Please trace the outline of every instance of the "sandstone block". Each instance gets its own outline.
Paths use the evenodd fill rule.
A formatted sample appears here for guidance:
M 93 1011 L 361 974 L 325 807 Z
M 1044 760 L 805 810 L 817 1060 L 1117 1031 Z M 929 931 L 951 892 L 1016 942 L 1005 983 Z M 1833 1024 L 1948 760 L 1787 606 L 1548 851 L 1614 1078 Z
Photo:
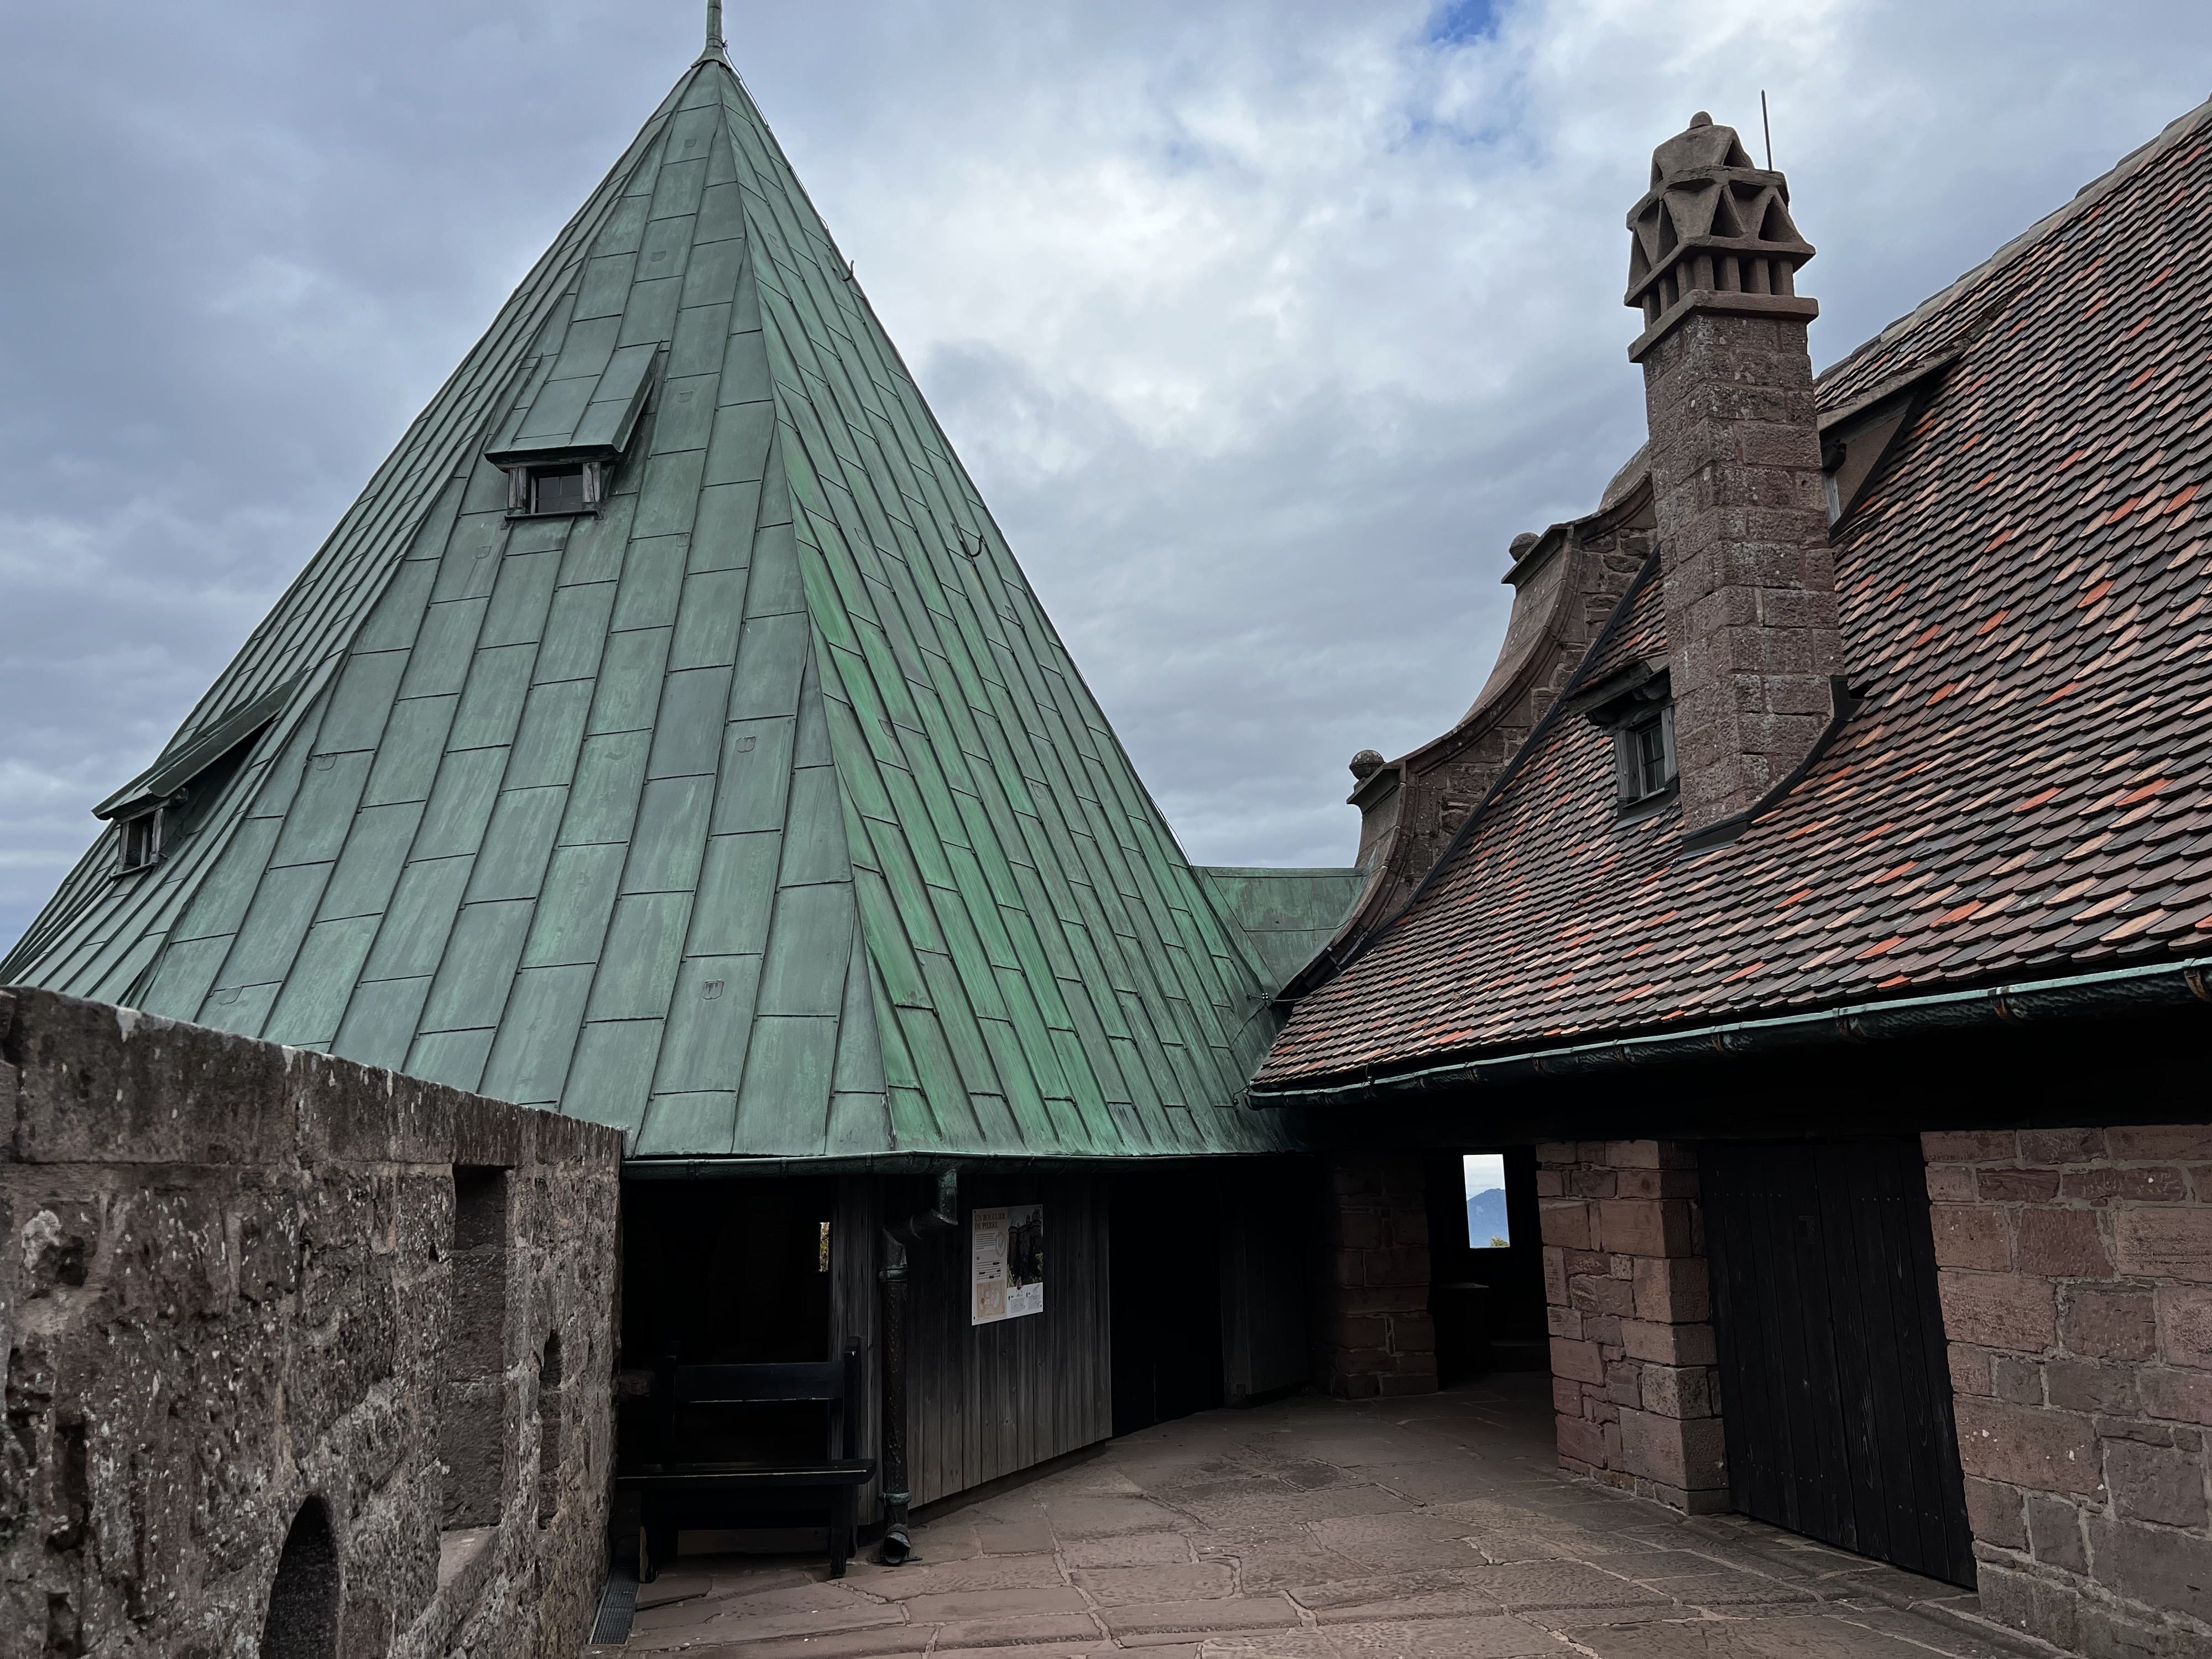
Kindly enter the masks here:
M 1948 1366 L 1954 1393 L 1972 1395 L 1989 1395 L 1993 1393 L 1990 1357 L 1988 1351 L 1953 1341 L 1948 1345 Z
M 1954 1401 L 1962 1467 L 1966 1474 L 2034 1490 L 2087 1495 L 2101 1492 L 2102 1474 L 2096 1438 L 2087 1419 L 2072 1413 L 1968 1397 Z
M 2146 1414 L 2153 1419 L 2212 1426 L 2212 1372 L 2173 1370 L 2147 1367 L 2139 1371 L 2137 1381 Z
M 2124 1206 L 2114 1212 L 2115 1254 L 2122 1272 L 2129 1273 L 2170 1277 L 2199 1284 L 2212 1282 L 2212 1204 L 2172 1207 Z
M 1557 1436 L 1559 1455 L 1564 1458 L 1592 1467 L 1605 1467 L 1608 1460 L 1608 1446 L 1605 1426 L 1585 1419 L 1562 1415 L 1558 1421 Z
M 1939 1271 L 1939 1291 L 1947 1336 L 1952 1340 L 1992 1347 L 2040 1353 L 2054 1345 L 2057 1334 L 2055 1288 L 2046 1280 L 2018 1275 L 1942 1270 Z
M 1597 1344 L 1592 1341 L 1552 1338 L 1550 1344 L 1553 1371 L 1555 1376 L 1568 1378 L 1584 1382 L 1602 1383 L 1604 1380 L 1604 1364 Z
M 2109 1128 L 2105 1132 L 2112 1158 L 2124 1162 L 2197 1161 L 2212 1159 L 2212 1124 L 2137 1126 Z
M 1624 1409 L 1620 1419 L 1624 1467 L 1635 1474 L 1687 1490 L 1719 1488 L 1726 1486 L 1725 1451 L 1722 1422 L 1717 1418 L 1679 1419 L 1637 1410 Z
M 2168 1364 L 2195 1369 L 2212 1370 L 2212 1290 L 2193 1286 L 2160 1286 L 2154 1294 L 2159 1352 Z
M 2112 1266 L 2100 1233 L 2097 1212 L 2087 1209 L 2029 1207 L 2019 1212 L 2018 1265 L 2021 1271 L 2058 1277 L 2102 1279 L 2112 1277 Z
M 2010 1231 L 2003 1211 L 1978 1205 L 1971 1207 L 1938 1205 L 1931 1209 L 1935 1255 L 1939 1267 L 2002 1272 L 2013 1267 Z
M 2017 1134 L 2014 1131 L 1924 1132 L 1921 1137 L 1923 1156 L 1929 1165 L 1942 1164 L 1984 1164 L 2012 1159 L 2018 1155 Z
M 1682 1258 L 1637 1258 L 1634 1264 L 1635 1316 L 1641 1321 L 1674 1323 L 1702 1322 L 1711 1317 L 1710 1279 L 1706 1262 L 1702 1257 Z
M 2087 1522 L 2094 1579 L 2117 1594 L 2154 1608 L 2172 1610 L 2203 1622 L 2212 1623 L 2212 1574 L 2205 1571 L 2206 1544 L 2201 1537 L 2138 1523 L 2092 1516 Z
M 1717 1363 L 1713 1328 L 1705 1323 L 1662 1324 L 1641 1321 L 1624 1321 L 1621 1328 L 1622 1344 L 1630 1357 L 1671 1366 L 1712 1365 Z
M 1656 1169 L 1633 1169 L 1617 1171 L 1615 1196 L 1625 1198 L 1651 1199 L 1695 1198 L 1700 1194 L 1698 1173 L 1693 1170 Z
M 1596 1247 L 1589 1202 L 1577 1199 L 1540 1201 L 1540 1226 L 1543 1243 L 1573 1249 L 1590 1249 Z
M 1978 1198 L 1983 1203 L 2047 1202 L 2057 1194 L 2059 1177 L 2057 1170 L 2045 1169 L 1985 1168 L 1978 1170 L 1976 1182 Z
M 1682 1419 L 1716 1416 L 1715 1372 L 1706 1367 L 1674 1367 L 1646 1363 L 1640 1367 L 1640 1405 L 1643 1410 L 1658 1416 Z
M 2082 1512 L 2075 1504 L 2060 1498 L 2031 1492 L 2025 1500 L 2031 1551 L 2037 1561 L 2084 1573 L 2087 1571 L 2086 1539 L 2082 1525 Z
M 1933 1203 L 1973 1203 L 1977 1198 L 1973 1169 L 1966 1165 L 1931 1165 L 1927 1169 L 1927 1190 Z
M 1600 1247 L 1607 1250 L 1647 1257 L 1681 1256 L 1692 1253 L 1690 1202 L 1684 1200 L 1615 1200 L 1598 1202 Z
M 2060 1329 L 2062 1345 L 2072 1354 L 2093 1358 L 2137 1360 L 2151 1358 L 2157 1351 L 2157 1324 L 2152 1295 L 2143 1291 L 2074 1288 L 2064 1296 Z
M 2026 1549 L 2029 1543 L 2023 1497 L 2016 1488 L 2003 1483 L 1969 1477 L 1964 1484 L 1971 1527 L 1976 1540 L 2009 1548 Z
M 2127 1441 L 2106 1442 L 2105 1475 L 2116 1512 L 2121 1518 L 2181 1527 L 2203 1528 L 2212 1511 L 2208 1511 L 2205 1471 L 2199 1459 L 2181 1450 L 2134 1443 Z
M 2020 1133 L 2021 1156 L 2026 1162 L 2041 1164 L 2073 1164 L 2095 1162 L 2106 1156 L 2106 1136 L 2102 1128 L 2072 1128 L 2026 1130 Z
M 2051 1406 L 2082 1412 L 2134 1415 L 2141 1411 L 2136 1366 L 2124 1363 L 2056 1357 L 2044 1364 L 2045 1395 Z

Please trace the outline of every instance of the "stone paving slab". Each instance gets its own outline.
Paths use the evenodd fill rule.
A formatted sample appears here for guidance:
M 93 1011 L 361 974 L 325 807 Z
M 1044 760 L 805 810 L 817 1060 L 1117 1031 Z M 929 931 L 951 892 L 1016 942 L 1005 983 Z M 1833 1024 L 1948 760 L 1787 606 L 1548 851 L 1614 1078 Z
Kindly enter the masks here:
M 2031 1650 L 1981 1620 L 1974 1596 L 1735 1516 L 1689 1518 L 1564 1474 L 1556 1468 L 1548 1378 L 1500 1376 L 1422 1401 L 1346 1402 L 1308 1395 L 1160 1425 L 915 1528 L 916 1560 L 896 1569 L 856 1559 L 842 1580 L 828 1581 L 818 1559 L 685 1555 L 641 1594 L 628 1653 L 744 1659 L 1081 1659 L 1135 1650 L 1162 1659 L 2006 1659 Z

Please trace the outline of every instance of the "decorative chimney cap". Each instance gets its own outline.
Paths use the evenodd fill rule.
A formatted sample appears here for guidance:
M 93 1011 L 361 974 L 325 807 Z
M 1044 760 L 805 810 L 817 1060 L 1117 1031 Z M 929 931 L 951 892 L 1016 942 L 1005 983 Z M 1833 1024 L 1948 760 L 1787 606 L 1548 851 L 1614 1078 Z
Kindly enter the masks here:
M 1685 317 L 1698 309 L 1810 318 L 1818 314 L 1817 303 L 1795 293 L 1795 273 L 1816 252 L 1799 234 L 1790 215 L 1788 184 L 1784 173 L 1755 167 L 1736 131 L 1699 111 L 1686 130 L 1660 144 L 1652 155 L 1650 190 L 1627 216 L 1632 239 L 1626 305 L 1642 309 L 1648 327 L 1629 354 L 1636 361 Z
M 1378 751 L 1372 749 L 1364 749 L 1356 753 L 1349 763 L 1349 769 L 1358 781 L 1364 783 L 1386 764 L 1384 757 Z

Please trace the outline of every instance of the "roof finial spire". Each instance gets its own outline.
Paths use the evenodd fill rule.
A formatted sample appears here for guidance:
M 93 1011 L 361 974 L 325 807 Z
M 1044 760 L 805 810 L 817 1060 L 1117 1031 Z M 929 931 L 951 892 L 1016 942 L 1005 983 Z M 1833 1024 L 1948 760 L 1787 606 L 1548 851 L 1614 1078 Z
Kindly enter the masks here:
M 710 59 L 726 60 L 723 32 L 722 0 L 707 0 L 706 38 L 702 62 Z

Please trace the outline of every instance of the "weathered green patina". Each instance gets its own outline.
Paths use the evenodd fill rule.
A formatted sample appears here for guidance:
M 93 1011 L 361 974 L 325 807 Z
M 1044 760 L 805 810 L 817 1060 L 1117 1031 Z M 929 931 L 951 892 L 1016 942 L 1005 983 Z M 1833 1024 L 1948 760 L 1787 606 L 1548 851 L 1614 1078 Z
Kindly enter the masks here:
M 1085 1157 L 1260 1152 L 1284 1146 L 1275 1115 L 1232 1110 L 1279 1024 L 1270 999 L 1349 908 L 1355 872 L 1200 871 L 1187 862 L 748 94 L 714 52 L 680 82 L 148 773 L 107 804 L 133 811 L 182 787 L 161 862 L 119 879 L 111 828 L 0 968 L 1 976 L 357 1059 L 621 1127 L 635 1158 L 945 1153 Z M 595 514 L 514 516 L 501 461 L 615 453 Z

